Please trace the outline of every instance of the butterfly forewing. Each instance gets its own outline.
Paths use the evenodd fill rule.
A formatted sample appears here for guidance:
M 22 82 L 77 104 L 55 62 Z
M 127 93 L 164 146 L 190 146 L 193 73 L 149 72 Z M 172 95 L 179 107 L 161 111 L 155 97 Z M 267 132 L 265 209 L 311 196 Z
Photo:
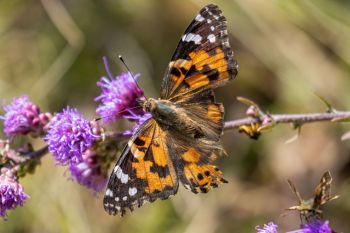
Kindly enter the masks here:
M 166 144 L 166 135 L 160 128 L 155 121 L 152 119 L 140 126 L 138 133 L 130 139 L 122 154 L 113 170 L 110 178 L 108 184 L 104 199 L 105 210 L 110 214 L 114 215 L 119 214 L 124 215 L 127 209 L 133 210 L 135 206 L 140 207 L 146 201 L 151 202 L 159 198 L 165 199 L 177 192 L 178 186 L 178 181 Z
M 161 98 L 165 99 L 169 99 L 173 101 L 182 101 L 187 98 L 186 95 L 192 95 L 206 89 L 214 88 L 223 85 L 237 74 L 237 64 L 233 57 L 233 52 L 229 43 L 226 20 L 221 11 L 216 5 L 208 5 L 202 9 L 191 23 L 183 35 L 169 64 L 162 84 L 161 93 Z
M 330 174 L 327 170 L 327 172 L 325 172 L 315 190 L 314 203 L 314 207 L 317 208 L 327 199 L 330 197 L 330 186 L 332 179 Z

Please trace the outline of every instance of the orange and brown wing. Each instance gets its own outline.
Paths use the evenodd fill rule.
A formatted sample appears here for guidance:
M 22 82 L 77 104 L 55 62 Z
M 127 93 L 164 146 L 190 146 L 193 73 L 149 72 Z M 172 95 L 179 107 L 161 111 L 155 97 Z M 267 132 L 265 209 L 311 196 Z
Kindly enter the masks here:
M 180 101 L 188 96 L 196 94 L 204 90 L 212 89 L 225 84 L 237 74 L 237 64 L 233 57 L 233 52 L 229 43 L 227 29 L 226 20 L 221 11 L 217 6 L 211 4 L 201 9 L 195 18 L 191 23 L 185 32 L 168 66 L 161 88 L 161 98 L 170 100 L 175 102 Z
M 104 206 L 106 211 L 110 214 L 115 215 L 119 214 L 124 215 L 127 209 L 133 210 L 135 206 L 140 207 L 147 201 L 152 202 L 158 199 L 166 199 L 171 195 L 177 194 L 178 186 L 178 179 L 172 162 L 169 155 L 168 148 L 166 144 L 166 134 L 153 119 L 151 119 L 143 124 L 138 131 L 127 144 L 114 168 L 109 181 L 104 198 Z

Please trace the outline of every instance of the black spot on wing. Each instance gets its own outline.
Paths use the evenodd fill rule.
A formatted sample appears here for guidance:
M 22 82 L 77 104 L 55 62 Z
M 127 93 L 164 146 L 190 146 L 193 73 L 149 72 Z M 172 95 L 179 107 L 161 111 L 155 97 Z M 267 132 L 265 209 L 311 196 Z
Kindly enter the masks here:
M 144 146 L 145 145 L 145 141 L 141 139 L 138 137 L 137 137 L 134 142 L 135 145 L 138 146 Z
M 176 77 L 180 77 L 181 75 L 181 73 L 178 68 L 174 67 L 172 67 L 170 71 L 170 74 L 176 76 Z

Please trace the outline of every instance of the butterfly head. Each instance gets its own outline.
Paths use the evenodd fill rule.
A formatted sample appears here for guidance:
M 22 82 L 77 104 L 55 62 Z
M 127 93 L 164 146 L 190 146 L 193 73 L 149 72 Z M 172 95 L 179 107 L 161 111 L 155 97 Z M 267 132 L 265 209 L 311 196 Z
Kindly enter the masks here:
M 151 113 L 155 112 L 156 109 L 158 104 L 157 105 L 157 101 L 153 98 L 147 98 L 149 99 L 145 100 L 141 103 L 145 112 L 147 112 Z

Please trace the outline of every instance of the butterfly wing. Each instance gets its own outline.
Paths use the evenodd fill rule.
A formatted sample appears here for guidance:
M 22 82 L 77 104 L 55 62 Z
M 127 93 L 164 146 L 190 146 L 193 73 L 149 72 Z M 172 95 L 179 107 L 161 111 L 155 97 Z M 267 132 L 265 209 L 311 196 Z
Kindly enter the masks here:
M 175 170 L 169 156 L 168 148 L 166 144 L 166 134 L 152 118 L 142 125 L 138 131 L 129 141 L 116 164 L 110 177 L 104 198 L 104 206 L 106 211 L 110 214 L 114 215 L 119 214 L 124 215 L 127 209 L 133 210 L 135 206 L 141 207 L 147 201 L 152 202 L 158 199 L 167 199 L 170 195 L 174 195 L 178 189 L 178 182 Z
M 318 185 L 315 190 L 314 202 L 313 203 L 313 208 L 317 209 L 318 208 L 323 204 L 330 198 L 330 187 L 332 180 L 331 173 L 328 171 L 324 173 Z
M 226 20 L 221 11 L 216 5 L 211 4 L 203 7 L 186 30 L 178 45 L 176 50 L 166 71 L 161 87 L 161 98 L 170 100 L 175 102 L 181 100 L 183 101 L 187 96 L 192 95 L 203 90 L 210 89 L 223 85 L 237 74 L 237 64 L 233 57 L 233 52 L 230 46 L 228 39 Z
M 223 177 L 222 172 L 216 166 L 211 164 L 216 158 L 216 154 L 212 152 L 208 159 L 207 157 L 207 151 L 202 150 L 199 146 L 182 146 L 172 151 L 176 151 L 179 156 L 175 162 L 178 173 L 179 178 L 185 188 L 191 190 L 194 194 L 201 193 L 206 193 L 212 189 L 217 188 L 220 183 L 228 183 Z

